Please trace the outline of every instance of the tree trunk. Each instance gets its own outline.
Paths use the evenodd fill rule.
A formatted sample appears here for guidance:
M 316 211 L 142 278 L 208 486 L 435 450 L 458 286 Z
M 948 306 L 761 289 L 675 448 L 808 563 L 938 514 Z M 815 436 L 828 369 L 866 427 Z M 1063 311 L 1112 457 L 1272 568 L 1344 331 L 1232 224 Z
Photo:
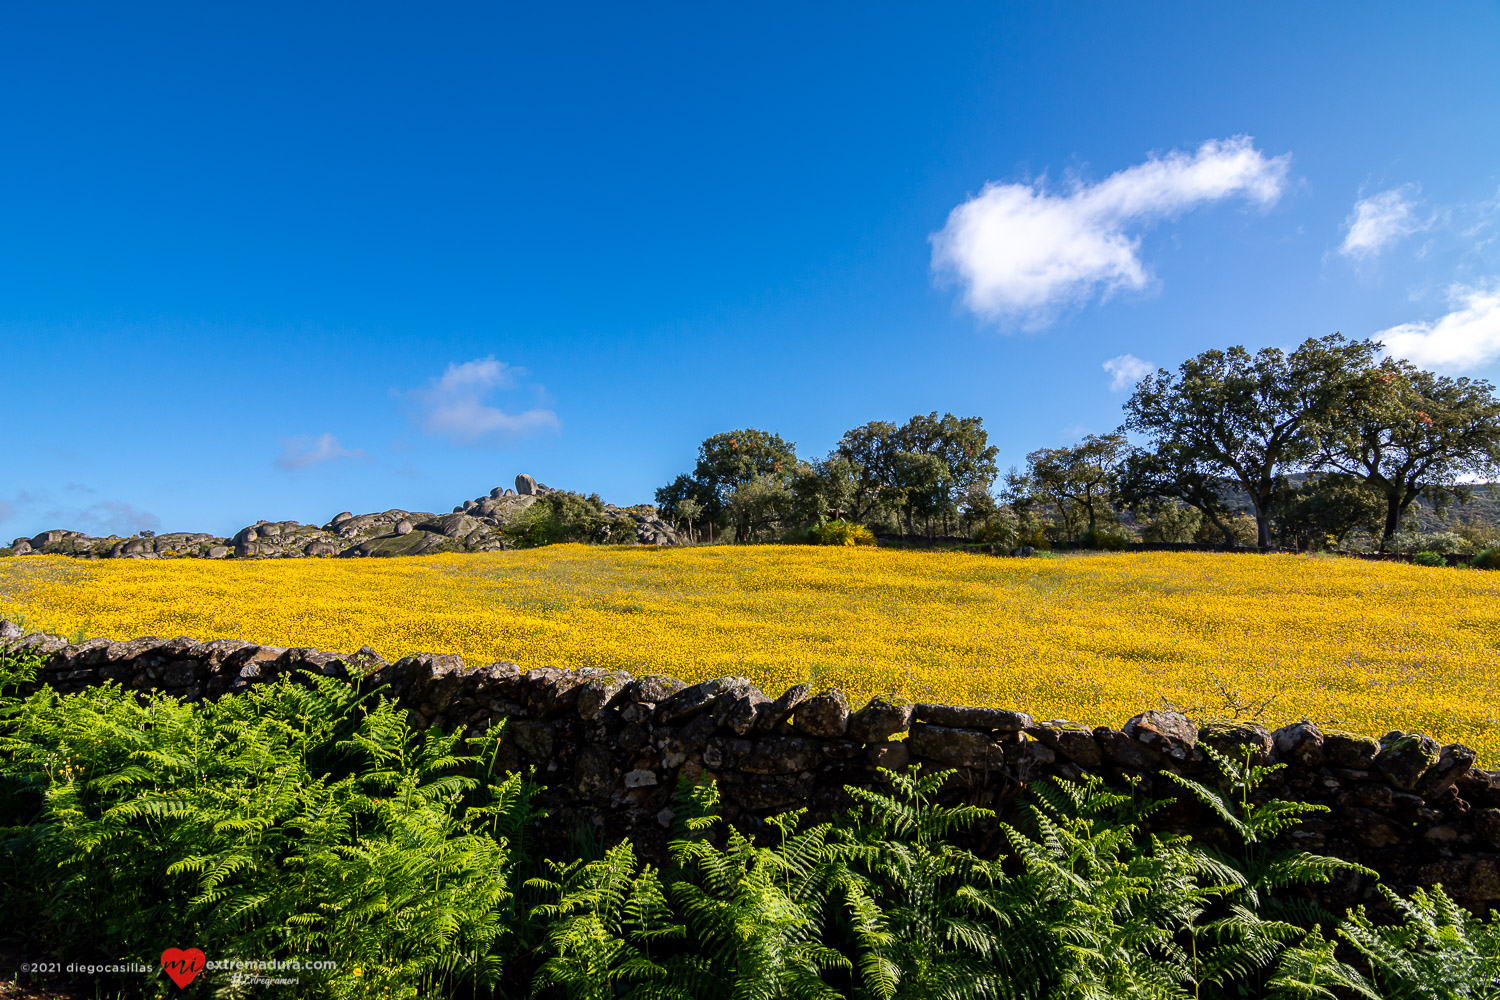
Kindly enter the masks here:
M 1384 528 L 1380 546 L 1381 551 L 1385 551 L 1391 537 L 1399 529 L 1401 516 L 1403 512 L 1399 494 L 1396 490 L 1388 490 L 1387 495 L 1387 509 Z

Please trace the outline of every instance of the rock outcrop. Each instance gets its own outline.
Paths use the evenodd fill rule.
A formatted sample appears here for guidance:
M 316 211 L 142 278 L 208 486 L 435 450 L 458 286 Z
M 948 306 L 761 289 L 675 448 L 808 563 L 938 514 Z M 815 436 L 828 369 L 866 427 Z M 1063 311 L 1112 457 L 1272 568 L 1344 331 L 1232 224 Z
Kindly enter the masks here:
M 406 556 L 454 552 L 491 552 L 513 547 L 503 528 L 523 515 L 537 501 L 556 490 L 523 473 L 517 476 L 515 489 L 495 487 L 486 495 L 462 502 L 447 515 L 394 509 L 378 513 L 354 514 L 345 510 L 321 526 L 289 521 L 259 521 L 226 538 L 200 533 L 175 533 L 96 537 L 77 531 L 54 529 L 11 542 L 9 555 L 58 554 L 84 558 L 182 558 L 237 559 Z M 676 545 L 684 542 L 675 529 L 660 518 L 652 505 L 622 508 L 606 504 L 605 518 L 631 520 L 637 544 Z

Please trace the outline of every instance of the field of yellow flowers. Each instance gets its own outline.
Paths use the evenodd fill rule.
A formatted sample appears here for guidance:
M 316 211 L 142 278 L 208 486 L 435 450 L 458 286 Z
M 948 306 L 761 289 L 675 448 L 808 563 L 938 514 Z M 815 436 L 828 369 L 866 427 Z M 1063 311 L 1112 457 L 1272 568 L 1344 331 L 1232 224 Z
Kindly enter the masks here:
M 856 707 L 872 694 L 1023 709 L 1038 716 L 1117 726 L 1144 707 L 1176 707 L 1199 719 L 1259 717 L 1272 725 L 1307 717 L 1325 726 L 1376 735 L 1397 728 L 1473 745 L 1490 767 L 1500 764 L 1500 574 L 1304 556 L 1193 553 L 1083 554 L 1023 560 L 964 554 L 833 547 L 589 547 L 570 545 L 514 552 L 396 559 L 215 562 L 192 560 L 78 562 L 62 557 L 0 558 L 0 613 L 66 636 L 241 638 L 266 644 L 350 651 L 367 642 L 388 659 L 416 651 L 457 652 L 472 666 L 504 658 L 529 666 L 609 667 L 697 680 L 728 674 L 747 675 L 772 696 L 799 680 L 843 687 Z

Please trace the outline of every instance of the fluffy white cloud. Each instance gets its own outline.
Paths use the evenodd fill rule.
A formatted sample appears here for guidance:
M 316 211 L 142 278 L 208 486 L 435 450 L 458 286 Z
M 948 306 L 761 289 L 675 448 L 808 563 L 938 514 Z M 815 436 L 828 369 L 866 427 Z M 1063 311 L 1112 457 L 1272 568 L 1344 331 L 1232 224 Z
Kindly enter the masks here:
M 1407 185 L 1382 192 L 1358 201 L 1345 223 L 1346 233 L 1338 252 L 1346 257 L 1365 258 L 1375 256 L 1387 247 L 1408 235 L 1430 228 L 1431 220 L 1417 219 L 1415 204 L 1410 196 L 1416 191 L 1415 186 Z
M 931 236 L 934 272 L 960 282 L 967 307 L 986 318 L 1020 317 L 1033 326 L 1044 324 L 1059 307 L 1123 289 L 1142 289 L 1151 277 L 1139 254 L 1140 240 L 1130 231 L 1154 220 L 1171 217 L 1204 203 L 1240 196 L 1265 207 L 1275 203 L 1284 189 L 1290 156 L 1265 157 L 1245 135 L 1203 143 L 1194 154 L 1176 151 L 1121 171 L 1092 186 L 1075 181 L 1065 193 L 1048 192 L 1044 184 L 988 183 L 980 194 L 952 210 L 943 229 Z
M 275 464 L 286 470 L 294 470 L 343 458 L 366 458 L 364 450 L 344 448 L 332 433 L 324 433 L 315 438 L 301 436 L 283 440 L 283 451 L 275 458 Z
M 450 364 L 442 376 L 430 380 L 427 386 L 407 394 L 416 405 L 415 419 L 423 431 L 462 444 L 472 444 L 520 436 L 543 429 L 557 429 L 561 425 L 554 411 L 538 407 L 511 414 L 486 401 L 492 392 L 517 388 L 526 371 L 488 357 L 459 364 Z
M 1111 375 L 1110 391 L 1119 392 L 1133 385 L 1155 369 L 1151 363 L 1127 353 L 1107 360 L 1102 365 L 1103 369 Z
M 1377 332 L 1373 338 L 1383 342 L 1388 355 L 1405 358 L 1420 366 L 1461 371 L 1476 368 L 1500 358 L 1500 279 L 1483 288 L 1453 284 L 1449 290 L 1450 312 L 1433 321 L 1408 323 Z

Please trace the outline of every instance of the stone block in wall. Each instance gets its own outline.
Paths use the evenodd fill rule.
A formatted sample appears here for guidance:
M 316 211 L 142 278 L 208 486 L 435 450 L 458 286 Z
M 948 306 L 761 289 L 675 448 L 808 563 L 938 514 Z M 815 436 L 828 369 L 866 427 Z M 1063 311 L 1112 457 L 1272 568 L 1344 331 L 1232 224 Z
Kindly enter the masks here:
M 591 800 L 607 800 L 615 782 L 615 756 L 605 747 L 586 747 L 579 751 L 573 763 L 573 786 L 579 795 Z
M 828 688 L 801 702 L 794 711 L 791 721 L 795 730 L 806 735 L 825 738 L 840 738 L 846 734 L 850 715 L 848 701 L 839 688 Z
M 507 740 L 513 743 L 524 757 L 535 763 L 546 763 L 552 758 L 555 744 L 552 726 L 542 720 L 526 719 L 514 719 L 508 721 L 507 732 Z
M 702 761 L 704 766 L 715 772 L 741 769 L 743 763 L 750 755 L 754 746 L 751 740 L 738 737 L 715 736 L 708 740 L 702 754 Z
M 1378 742 L 1372 738 L 1346 732 L 1329 730 L 1324 732 L 1324 760 L 1330 767 L 1350 769 L 1368 769 L 1372 767 L 1380 749 Z
M 1440 752 L 1438 744 L 1428 736 L 1394 731 L 1381 738 L 1380 743 L 1381 749 L 1375 761 L 1376 769 L 1380 771 L 1394 787 L 1404 792 L 1413 791 L 1425 772 L 1438 761 Z
M 521 680 L 521 699 L 531 716 L 539 718 L 575 711 L 581 687 L 587 678 L 574 671 L 550 666 L 533 667 L 523 674 Z
M 11 652 L 18 654 L 27 654 L 45 658 L 65 648 L 68 644 L 67 640 L 61 637 L 43 633 L 34 633 L 23 637 L 9 646 Z
M 721 697 L 732 692 L 744 691 L 752 686 L 750 681 L 743 677 L 721 677 L 697 683 L 681 689 L 660 702 L 657 708 L 656 721 L 666 724 L 679 723 L 697 714 L 714 708 Z
M 598 674 L 587 678 L 579 687 L 576 704 L 578 717 L 586 721 L 593 720 L 631 681 L 631 675 L 623 671 L 612 671 Z
M 1004 759 L 1008 770 L 1018 781 L 1027 782 L 1043 777 L 1058 758 L 1054 750 L 1037 740 L 1025 740 L 1020 742 L 1010 743 L 1003 746 Z
M 1339 819 L 1354 841 L 1363 847 L 1378 850 L 1407 845 L 1412 841 L 1412 828 L 1396 823 L 1386 815 L 1368 808 L 1353 806 L 1342 810 Z
M 763 706 L 757 720 L 756 727 L 761 732 L 772 732 L 790 719 L 798 706 L 810 696 L 812 689 L 810 684 L 798 683 L 787 690 L 779 697 L 767 705 Z
M 947 727 L 924 723 L 913 723 L 907 742 L 911 754 L 941 765 L 995 770 L 1005 766 L 1004 748 L 994 740 L 989 733 Z
M 763 707 L 772 701 L 756 687 L 748 683 L 743 686 L 737 686 L 721 694 L 714 708 L 712 717 L 716 725 L 740 736 L 744 736 L 751 732 Z
M 1094 738 L 1108 762 L 1125 771 L 1158 771 L 1168 765 L 1169 759 L 1154 748 L 1134 739 L 1122 732 L 1105 727 L 1096 727 L 1093 731 Z
M 1491 807 L 1500 807 L 1500 772 L 1490 771 L 1474 768 L 1459 779 L 1456 786 L 1463 797 L 1478 806 Z
M 1475 831 L 1478 836 L 1489 842 L 1492 847 L 1500 848 L 1500 808 L 1490 807 L 1475 811 L 1472 822 Z
M 89 638 L 80 643 L 71 644 L 57 654 L 70 661 L 74 668 L 92 668 L 103 664 L 106 650 L 116 643 L 104 638 Z
M 849 716 L 848 733 L 850 739 L 863 743 L 873 743 L 887 740 L 893 735 L 907 731 L 911 723 L 915 706 L 909 703 L 896 704 L 882 697 L 875 697 L 865 707 Z
M 299 647 L 287 649 L 278 659 L 276 665 L 279 673 L 286 674 L 304 671 L 322 676 L 345 678 L 350 677 L 350 670 L 345 655 L 323 651 L 312 648 Z
M 1488 858 L 1446 859 L 1420 865 L 1415 874 L 1419 883 L 1426 885 L 1440 883 L 1449 888 L 1463 887 L 1464 893 L 1473 898 L 1500 901 L 1500 859 Z
M 661 675 L 648 674 L 641 677 L 630 683 L 621 693 L 623 700 L 637 704 L 649 705 L 652 709 L 686 687 L 682 681 Z
M 1026 713 L 986 707 L 941 705 L 926 703 L 920 703 L 913 706 L 913 720 L 949 728 L 977 730 L 1018 732 L 1034 724 L 1034 718 Z
M 108 667 L 120 666 L 128 668 L 141 658 L 159 648 L 165 640 L 158 637 L 142 637 L 110 643 L 99 652 L 99 664 Z
M 1208 724 L 1200 728 L 1197 740 L 1237 764 L 1243 764 L 1248 758 L 1250 765 L 1266 765 L 1272 760 L 1274 747 L 1272 735 L 1264 726 L 1253 722 L 1219 722 Z
M 1103 754 L 1091 728 L 1068 720 L 1053 720 L 1034 724 L 1025 730 L 1026 734 L 1056 752 L 1084 767 L 1097 768 L 1103 764 Z
M 824 758 L 822 748 L 817 741 L 797 736 L 783 737 L 770 736 L 760 738 L 748 744 L 748 749 L 733 765 L 739 770 L 747 773 L 763 775 L 784 775 L 810 770 L 822 762 Z M 714 767 L 705 751 L 704 764 Z
M 1460 743 L 1443 747 L 1436 762 L 1419 779 L 1412 791 L 1430 801 L 1435 800 L 1455 785 L 1460 778 L 1470 770 L 1478 757 L 1474 750 Z
M 1192 760 L 1200 731 L 1183 713 L 1160 710 L 1148 710 L 1128 720 L 1120 731 L 1128 737 L 1171 759 L 1181 762 Z
M 240 649 L 254 645 L 241 640 L 221 639 L 192 644 L 185 653 L 185 657 L 200 661 L 209 671 L 216 671 L 222 668 L 225 660 L 230 654 Z
M 718 778 L 723 802 L 740 810 L 753 810 L 757 812 L 780 812 L 801 806 L 807 802 L 815 789 L 813 777 L 806 773 L 790 776 L 769 777 L 737 773 L 726 773 Z
M 1301 767 L 1314 767 L 1322 763 L 1324 758 L 1325 737 L 1320 728 L 1308 719 L 1276 729 L 1273 735 L 1277 757 L 1282 762 Z
M 904 771 L 910 763 L 910 750 L 905 741 L 869 743 L 866 749 L 867 758 L 873 768 L 882 768 L 893 771 Z

